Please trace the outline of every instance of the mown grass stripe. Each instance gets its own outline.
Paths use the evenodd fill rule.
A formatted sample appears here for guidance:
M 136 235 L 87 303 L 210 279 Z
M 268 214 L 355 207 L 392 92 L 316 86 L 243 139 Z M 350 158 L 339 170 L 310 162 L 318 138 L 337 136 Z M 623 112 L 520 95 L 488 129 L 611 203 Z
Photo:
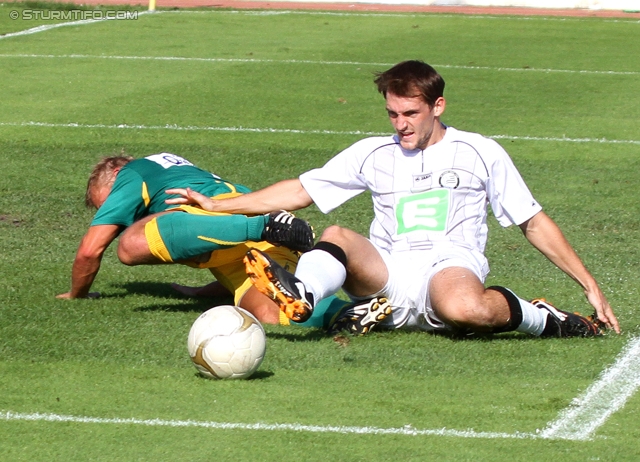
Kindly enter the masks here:
M 167 56 L 137 56 L 70 54 L 61 55 L 51 54 L 34 54 L 14 53 L 12 54 L 0 54 L 0 58 L 60 59 L 102 59 L 125 60 L 195 62 L 226 63 L 271 64 L 298 64 L 323 65 L 338 65 L 390 67 L 396 63 L 346 61 L 328 61 L 297 59 L 283 59 L 231 58 L 214 58 Z M 640 75 L 640 71 L 591 70 L 581 69 L 576 70 L 566 69 L 541 68 L 523 67 L 519 68 L 507 67 L 477 66 L 442 64 L 431 64 L 438 69 L 452 69 L 478 71 L 517 72 L 531 72 L 602 75 L 626 75 L 633 76 Z
M 257 16 L 295 15 L 316 16 L 355 17 L 377 17 L 384 18 L 388 17 L 449 19 L 468 20 L 502 20 L 556 22 L 576 22 L 599 21 L 607 23 L 623 23 L 637 25 L 640 21 L 632 17 L 627 18 L 601 17 L 552 16 L 538 15 L 520 15 L 515 12 L 511 15 L 473 14 L 429 12 L 390 12 L 380 11 L 376 12 L 358 11 L 343 11 L 293 10 L 252 10 L 248 9 L 236 10 L 209 9 L 205 10 L 197 9 L 183 9 L 167 11 L 155 11 L 167 14 L 221 14 L 234 15 Z
M 181 126 L 173 124 L 157 125 L 129 124 L 91 124 L 69 123 L 53 123 L 29 121 L 30 122 L 0 122 L 0 126 L 15 127 L 75 128 L 92 129 L 155 130 L 198 131 L 230 132 L 247 133 L 260 133 L 318 135 L 350 135 L 373 136 L 389 136 L 391 132 L 352 131 L 285 129 L 276 128 L 234 127 L 199 126 Z M 592 143 L 603 144 L 623 144 L 640 145 L 640 140 L 620 140 L 601 138 L 542 137 L 509 135 L 487 135 L 487 137 L 497 140 L 541 141 L 550 142 Z

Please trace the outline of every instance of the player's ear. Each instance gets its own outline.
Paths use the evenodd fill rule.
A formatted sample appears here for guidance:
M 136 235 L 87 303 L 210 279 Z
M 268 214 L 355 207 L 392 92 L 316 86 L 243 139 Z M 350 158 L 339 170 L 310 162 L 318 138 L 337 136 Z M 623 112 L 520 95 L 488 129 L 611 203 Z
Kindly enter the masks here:
M 433 107 L 434 115 L 438 117 L 442 115 L 444 111 L 446 106 L 446 102 L 444 98 L 443 97 L 439 97 L 434 103 Z

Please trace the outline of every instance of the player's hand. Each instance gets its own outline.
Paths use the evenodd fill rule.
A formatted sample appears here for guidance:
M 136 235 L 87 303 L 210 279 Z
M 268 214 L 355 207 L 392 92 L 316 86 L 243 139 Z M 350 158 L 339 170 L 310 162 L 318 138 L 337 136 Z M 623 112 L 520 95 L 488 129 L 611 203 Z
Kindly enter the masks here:
M 587 299 L 596 310 L 597 319 L 604 323 L 609 329 L 613 329 L 616 333 L 621 334 L 619 323 L 603 293 L 599 289 L 594 291 L 586 292 Z
M 73 297 L 70 292 L 60 294 L 55 297 L 58 299 L 72 299 L 81 298 L 79 297 Z M 99 298 L 101 294 L 98 292 L 89 292 L 86 297 L 81 297 L 84 298 Z
M 183 189 L 184 188 L 167 189 L 165 194 L 174 195 L 179 195 L 180 197 L 171 198 L 164 201 L 168 204 L 195 204 L 200 206 L 204 210 L 212 212 L 214 211 L 214 201 L 210 198 L 189 188 Z

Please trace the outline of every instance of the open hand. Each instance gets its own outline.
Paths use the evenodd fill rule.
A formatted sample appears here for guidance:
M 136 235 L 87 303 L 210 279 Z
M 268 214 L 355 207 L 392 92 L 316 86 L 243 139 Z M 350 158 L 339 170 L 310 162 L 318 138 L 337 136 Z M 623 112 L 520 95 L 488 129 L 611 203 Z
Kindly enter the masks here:
M 188 205 L 193 204 L 200 206 L 204 210 L 214 212 L 214 201 L 210 198 L 198 192 L 194 191 L 190 188 L 182 189 L 184 188 L 176 188 L 164 191 L 168 194 L 181 196 L 180 197 L 176 197 L 165 200 L 167 204 L 183 205 L 184 204 Z

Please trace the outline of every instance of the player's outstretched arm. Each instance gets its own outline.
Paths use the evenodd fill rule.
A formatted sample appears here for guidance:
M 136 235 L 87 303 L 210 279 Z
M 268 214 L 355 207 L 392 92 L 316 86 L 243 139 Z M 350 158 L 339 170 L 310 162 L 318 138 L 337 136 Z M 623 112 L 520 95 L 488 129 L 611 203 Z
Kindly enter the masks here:
M 166 191 L 167 194 L 180 196 L 175 198 L 167 199 L 166 204 L 196 204 L 208 211 L 244 214 L 248 215 L 255 214 L 261 214 L 283 209 L 291 211 L 307 207 L 312 204 L 312 200 L 298 179 L 291 179 L 279 182 L 258 191 L 227 199 L 212 199 L 190 189 L 170 189 Z
M 116 225 L 100 225 L 90 227 L 81 242 L 74 261 L 72 269 L 72 274 L 71 291 L 57 295 L 56 298 L 65 299 L 94 297 L 100 294 L 88 292 L 99 270 L 103 254 L 109 244 L 119 235 L 120 227 Z
M 556 223 L 542 211 L 527 221 L 520 225 L 521 230 L 529 241 L 554 264 L 578 283 L 582 287 L 589 302 L 595 308 L 598 319 L 605 323 L 607 327 L 620 334 L 620 327 L 611 307 L 596 281 L 587 269 Z

